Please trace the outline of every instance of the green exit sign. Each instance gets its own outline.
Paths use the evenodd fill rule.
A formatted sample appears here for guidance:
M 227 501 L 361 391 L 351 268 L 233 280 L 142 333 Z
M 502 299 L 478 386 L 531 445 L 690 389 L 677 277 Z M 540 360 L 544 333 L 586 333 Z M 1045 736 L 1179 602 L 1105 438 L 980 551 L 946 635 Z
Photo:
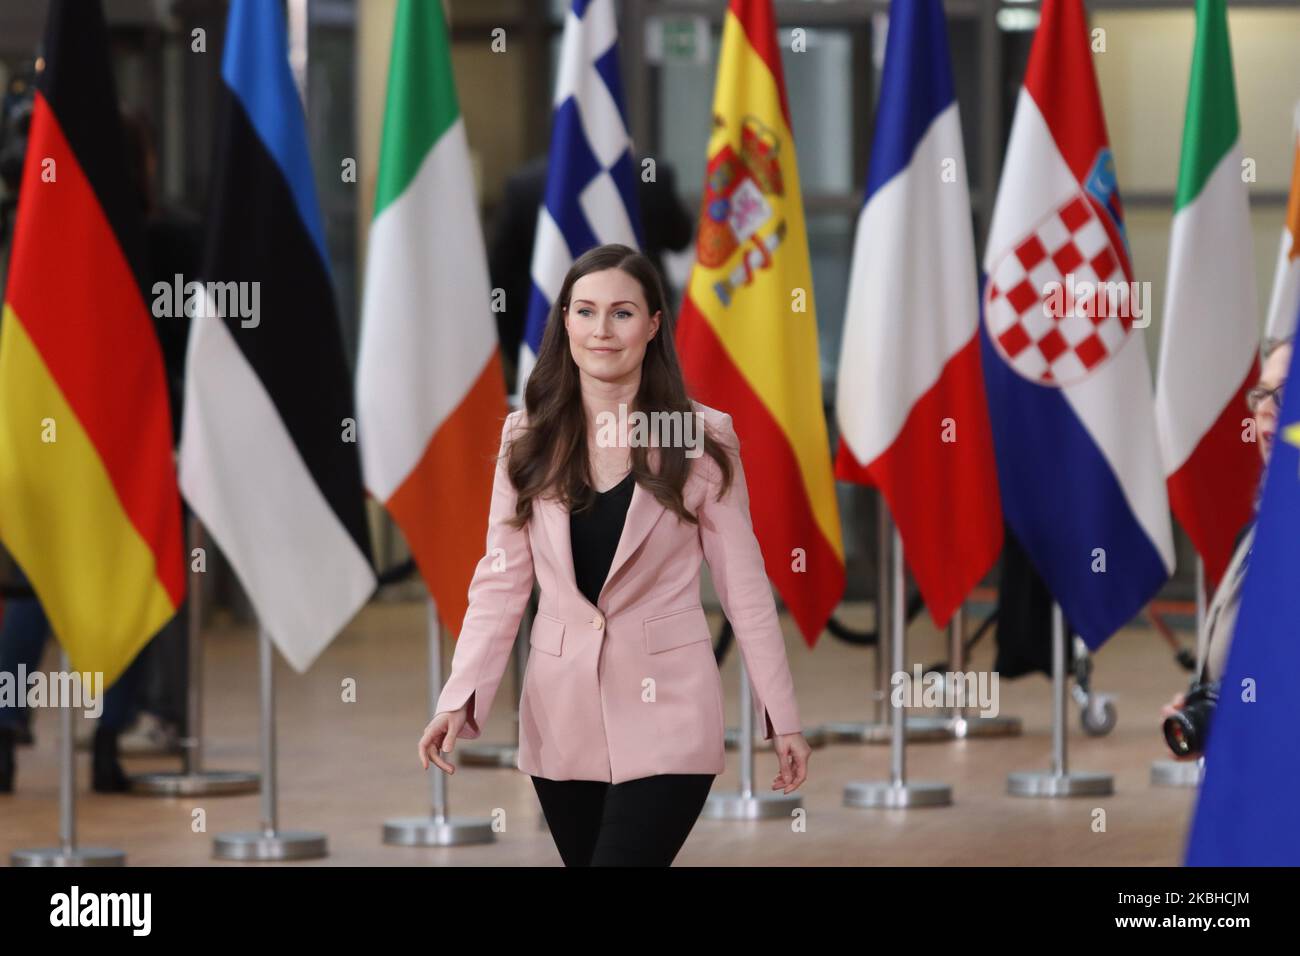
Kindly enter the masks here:
M 647 45 L 647 58 L 654 63 L 676 62 L 707 63 L 709 31 L 708 20 L 704 16 L 681 16 L 665 16 L 652 18 L 646 33 Z

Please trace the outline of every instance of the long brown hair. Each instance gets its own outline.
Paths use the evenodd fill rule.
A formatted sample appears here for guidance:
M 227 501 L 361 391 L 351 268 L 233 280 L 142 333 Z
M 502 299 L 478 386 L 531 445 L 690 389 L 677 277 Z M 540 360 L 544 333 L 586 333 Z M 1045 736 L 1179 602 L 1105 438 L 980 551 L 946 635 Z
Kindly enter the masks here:
M 646 256 L 622 244 L 606 244 L 585 252 L 572 265 L 548 314 L 538 357 L 524 391 L 527 427 L 516 430 L 509 446 L 507 472 L 517 492 L 516 513 L 509 523 L 521 529 L 531 518 L 533 498 L 548 492 L 573 511 L 588 507 L 595 498 L 591 486 L 585 414 L 581 399 L 579 370 L 573 358 L 564 319 L 574 282 L 584 275 L 617 267 L 639 282 L 651 315 L 661 311 L 660 329 L 647 343 L 634 411 L 694 414 L 674 346 L 675 318 L 671 315 L 657 270 Z M 689 461 L 681 444 L 659 446 L 659 473 L 651 472 L 648 447 L 635 443 L 630 451 L 635 482 L 653 493 L 658 501 L 689 524 L 699 520 L 684 507 L 683 488 L 689 476 Z M 732 482 L 732 467 L 727 449 L 705 428 L 703 432 L 703 451 L 716 461 L 723 475 L 719 499 Z

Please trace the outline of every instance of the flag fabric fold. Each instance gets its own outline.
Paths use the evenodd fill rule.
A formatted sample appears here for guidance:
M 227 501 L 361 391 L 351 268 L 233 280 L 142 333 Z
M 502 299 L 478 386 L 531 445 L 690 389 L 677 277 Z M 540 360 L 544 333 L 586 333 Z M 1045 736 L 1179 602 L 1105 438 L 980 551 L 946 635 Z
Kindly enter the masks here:
M 443 8 L 416 0 L 400 0 L 395 21 L 374 216 L 369 238 L 357 376 L 357 409 L 363 471 L 367 487 L 399 524 L 447 630 L 455 636 L 460 632 L 488 518 L 492 478 L 500 428 L 507 411 L 502 364 L 490 302 L 490 284 L 464 122 L 459 110 Z
M 836 463 L 836 477 L 879 487 L 902 537 L 907 562 L 937 626 L 942 627 L 996 560 L 1002 544 L 1002 520 L 978 340 L 978 281 L 960 119 L 954 91 L 944 14 L 940 0 L 894 0 L 890 10 L 884 67 L 864 203 L 857 226 L 839 367 L 837 401 L 840 437 Z
M 187 356 L 179 475 L 183 493 L 233 567 L 270 637 L 294 669 L 304 671 L 372 594 L 374 583 L 352 394 L 309 155 L 302 106 L 288 65 L 284 17 L 279 4 L 233 0 L 227 25 L 204 281 L 236 289 L 242 303 L 257 302 L 249 316 L 209 294 L 203 313 L 193 318 Z
M 37 81 L 0 328 L 0 539 L 25 572 L 74 671 L 103 673 L 105 684 L 112 684 L 150 638 L 174 615 L 185 591 L 181 512 L 172 445 L 173 435 L 163 358 L 147 300 L 143 212 L 128 168 L 103 13 L 98 0 L 53 0 L 49 12 L 42 69 Z
M 751 486 L 751 512 L 768 574 L 809 645 L 814 644 L 843 594 L 845 578 L 843 549 L 822 390 L 810 260 L 793 136 L 771 0 L 731 0 L 726 13 L 713 104 L 713 122 L 694 264 L 678 322 L 676 343 L 692 398 L 732 415 L 747 473 L 763 477 Z
M 1140 289 L 1134 283 L 1115 169 L 1091 57 L 1085 13 L 1081 0 L 1045 0 L 1016 109 L 986 250 L 981 339 L 1003 510 L 1006 519 L 1073 627 L 1094 650 L 1139 612 L 1173 572 L 1174 550 L 1144 337 L 1140 324 Z
M 1238 533 L 1252 517 L 1261 461 L 1244 395 L 1258 376 L 1257 303 L 1248 192 L 1241 174 L 1243 158 L 1225 0 L 1196 0 L 1197 24 L 1170 247 L 1156 402 L 1157 423 L 1171 506 L 1204 562 L 1207 583 L 1217 583 L 1229 563 Z

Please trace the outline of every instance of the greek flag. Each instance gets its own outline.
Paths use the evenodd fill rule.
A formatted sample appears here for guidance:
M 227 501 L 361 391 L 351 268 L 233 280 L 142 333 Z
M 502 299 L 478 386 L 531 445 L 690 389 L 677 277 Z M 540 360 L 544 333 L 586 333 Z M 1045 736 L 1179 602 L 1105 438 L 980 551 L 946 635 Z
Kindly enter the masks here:
M 585 250 L 614 241 L 639 249 L 644 245 L 636 194 L 636 167 L 632 152 L 618 59 L 616 16 L 612 0 L 574 0 L 565 21 L 556 86 L 546 186 L 538 218 L 531 268 L 531 294 L 519 360 L 518 389 L 520 395 L 535 363 L 550 308 L 571 265 Z

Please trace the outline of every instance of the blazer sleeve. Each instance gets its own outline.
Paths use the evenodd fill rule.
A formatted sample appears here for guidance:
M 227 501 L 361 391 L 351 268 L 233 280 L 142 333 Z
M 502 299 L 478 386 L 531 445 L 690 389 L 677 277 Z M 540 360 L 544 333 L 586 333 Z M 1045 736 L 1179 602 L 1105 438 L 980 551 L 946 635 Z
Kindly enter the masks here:
M 458 709 L 468 701 L 472 702 L 459 738 L 478 738 L 507 665 L 533 585 L 534 571 L 528 526 L 516 530 L 506 522 L 515 512 L 517 493 L 508 476 L 506 450 L 517 411 L 506 417 L 493 483 L 485 552 L 475 569 L 468 593 L 468 606 L 453 655 L 450 674 L 441 691 L 435 707 L 435 714 Z
M 722 607 L 733 628 L 751 684 L 755 714 L 766 740 L 777 734 L 801 733 L 802 728 L 778 614 L 759 543 L 753 531 L 746 480 L 739 455 L 739 444 L 730 415 L 724 414 L 719 431 L 722 442 L 732 450 L 733 483 L 719 502 L 717 495 L 721 474 L 712 457 L 704 459 L 714 475 L 699 512 L 701 543 Z

